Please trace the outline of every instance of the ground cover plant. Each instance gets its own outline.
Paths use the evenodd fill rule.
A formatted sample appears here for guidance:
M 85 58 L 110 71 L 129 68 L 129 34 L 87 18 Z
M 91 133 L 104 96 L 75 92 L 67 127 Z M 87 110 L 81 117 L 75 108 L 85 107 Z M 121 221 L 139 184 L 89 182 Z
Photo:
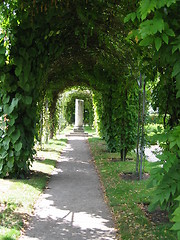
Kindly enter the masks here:
M 33 164 L 31 168 L 31 172 L 29 176 L 25 179 L 0 179 L 0 240 L 14 240 L 18 238 L 23 230 L 26 226 L 28 222 L 29 218 L 33 211 L 34 205 L 39 196 L 42 192 L 45 187 L 50 176 L 56 164 L 56 160 L 59 158 L 60 152 L 67 142 L 64 138 L 60 140 L 50 140 L 49 144 L 44 144 L 43 149 L 38 151 Z
M 138 180 L 126 179 L 123 177 L 125 173 L 135 172 L 135 162 L 132 158 L 132 156 L 128 156 L 130 160 L 124 161 L 114 160 L 119 158 L 118 157 L 117 153 L 110 153 L 107 151 L 107 147 L 104 141 L 98 138 L 90 138 L 89 142 L 93 158 L 103 184 L 105 193 L 110 207 L 113 213 L 117 230 L 117 237 L 124 240 L 129 239 L 176 239 L 176 234 L 169 230 L 172 225 L 168 220 L 167 213 L 159 210 L 153 213 L 148 213 L 147 208 L 148 204 L 149 204 L 152 192 L 152 189 L 148 188 L 149 179 L 147 178 L 140 181 Z M 152 170 L 152 163 L 145 162 L 145 167 L 146 175 L 147 177 L 151 168 Z

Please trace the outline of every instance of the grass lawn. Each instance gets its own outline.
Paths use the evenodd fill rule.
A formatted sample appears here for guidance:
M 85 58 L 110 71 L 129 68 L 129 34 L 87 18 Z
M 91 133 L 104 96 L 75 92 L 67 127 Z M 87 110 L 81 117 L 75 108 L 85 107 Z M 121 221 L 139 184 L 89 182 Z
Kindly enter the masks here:
M 160 211 L 160 220 L 157 219 L 157 213 L 146 216 L 144 209 L 149 202 L 152 191 L 152 189 L 148 189 L 147 186 L 149 179 L 143 180 L 142 181 L 136 180 L 126 180 L 122 177 L 123 172 L 131 172 L 135 170 L 135 162 L 131 160 L 125 162 L 119 161 L 111 161 L 119 156 L 116 154 L 107 152 L 106 145 L 104 141 L 98 138 L 89 138 L 89 142 L 92 154 L 103 184 L 107 200 L 111 209 L 113 213 L 116 225 L 117 231 L 118 239 L 127 240 L 135 239 L 140 240 L 140 239 L 144 240 L 166 239 L 171 240 L 176 239 L 176 234 L 169 230 L 171 224 L 167 222 L 167 218 L 161 217 L 165 215 Z M 146 162 L 145 171 L 148 172 L 151 168 L 151 163 Z M 156 218 L 153 221 L 153 216 Z
M 60 152 L 64 147 L 66 143 L 66 139 L 62 139 L 60 140 L 51 140 L 48 144 L 43 146 L 43 150 L 37 152 L 36 160 L 35 160 L 31 169 L 32 170 L 31 174 L 28 178 L 23 180 L 5 179 L 0 179 L 0 240 L 14 240 L 18 238 L 26 225 L 28 221 L 29 217 L 33 212 L 33 208 L 34 204 L 43 190 L 46 186 L 48 179 L 54 168 L 56 164 L 56 160 L 59 158 Z
M 128 156 L 129 161 L 123 162 L 114 160 L 119 158 L 118 153 L 108 153 L 105 142 L 96 136 L 95 131 L 85 126 L 85 131 L 87 131 L 94 136 L 93 138 L 89 138 L 89 142 L 92 154 L 102 182 L 106 196 L 107 201 L 113 213 L 117 231 L 117 239 L 128 240 L 134 239 L 137 240 L 152 239 L 150 240 L 162 239 L 175 240 L 177 235 L 169 230 L 171 224 L 163 221 L 166 218 L 161 218 L 162 214 L 157 222 L 157 216 L 153 221 L 153 215 L 146 216 L 143 203 L 149 204 L 152 189 L 148 189 L 147 186 L 149 179 L 140 181 L 136 180 L 127 180 L 122 177 L 122 173 L 135 171 L 135 163 L 132 159 L 134 155 Z M 31 169 L 32 172 L 29 178 L 23 180 L 5 179 L 0 179 L 0 240 L 16 240 L 26 226 L 30 217 L 33 212 L 33 208 L 34 204 L 45 187 L 52 171 L 56 164 L 56 160 L 59 158 L 60 152 L 65 145 L 67 141 L 66 139 L 60 139 L 58 140 L 51 140 L 48 145 L 43 144 L 43 150 L 39 150 L 35 160 Z M 146 162 L 145 171 L 149 172 L 152 167 L 151 163 Z M 64 129 L 64 133 L 68 132 L 71 128 Z

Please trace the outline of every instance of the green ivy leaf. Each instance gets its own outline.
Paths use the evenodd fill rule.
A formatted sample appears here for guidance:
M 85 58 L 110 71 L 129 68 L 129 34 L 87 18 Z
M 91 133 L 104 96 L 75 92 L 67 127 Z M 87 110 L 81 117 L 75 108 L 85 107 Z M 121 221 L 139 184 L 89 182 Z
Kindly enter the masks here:
M 152 36 L 149 36 L 145 38 L 138 44 L 141 46 L 149 46 L 153 41 L 153 40 Z
M 175 63 L 173 68 L 172 77 L 174 77 L 180 73 L 180 61 L 178 61 L 180 60 L 176 61 L 176 63 Z
M 180 98 L 180 90 L 179 90 L 176 95 L 176 98 Z
M 7 166 L 11 169 L 14 165 L 14 157 L 9 157 L 11 158 L 8 158 Z
M 14 155 L 14 153 L 11 149 L 9 152 L 9 157 L 13 157 Z
M 5 145 L 8 145 L 9 147 L 10 137 L 8 136 L 6 136 L 3 141 L 4 146 Z
M 13 144 L 19 139 L 20 135 L 20 130 L 18 129 L 14 132 L 13 132 L 11 136 L 10 136 Z
M 15 70 L 15 74 L 18 78 L 19 77 L 22 71 L 22 65 L 18 65 Z
M 174 147 L 176 145 L 176 141 L 172 141 L 171 143 L 170 141 L 170 149 Z
M 0 174 L 3 168 L 3 164 L 4 166 L 3 162 L 2 158 L 1 160 L 0 158 Z
M 3 104 L 7 104 L 9 102 L 10 98 L 10 96 L 4 95 L 2 100 Z
M 19 142 L 15 144 L 14 147 L 15 151 L 19 152 L 22 148 L 22 144 L 23 143 Z
M 174 37 L 175 35 L 174 31 L 171 29 L 169 28 L 165 30 L 166 34 L 169 36 L 170 36 Z
M 10 106 L 7 104 L 4 105 L 4 110 L 5 114 L 9 115 L 11 113 L 13 113 L 11 112 L 15 109 L 10 105 Z
M 155 45 L 157 52 L 159 50 L 162 44 L 162 42 L 161 38 L 157 37 L 156 39 L 155 37 Z
M 12 127 L 8 127 L 7 135 L 10 136 L 11 136 L 11 135 L 15 130 L 15 126 L 10 126 Z
M 168 44 L 169 39 L 167 35 L 164 33 L 163 32 L 162 37 L 163 41 L 167 44 Z
M 0 151 L 0 159 L 5 159 L 8 155 L 7 150 L 6 150 L 3 148 L 1 148 Z
M 176 139 L 178 140 L 176 142 L 180 150 L 180 139 Z
M 0 139 L 4 133 L 3 130 L 0 129 Z
M 15 122 L 15 118 L 12 118 L 11 116 L 10 122 L 9 120 L 8 125 L 13 126 Z
M 176 3 L 176 0 L 166 0 L 167 7 L 168 7 L 174 3 Z
M 124 18 L 124 23 L 126 23 L 131 19 L 133 22 L 136 17 L 136 13 L 134 12 L 129 14 Z
M 148 0 L 144 1 L 141 1 L 140 9 L 141 15 L 141 19 L 144 20 L 151 11 L 155 9 L 154 8 L 156 5 L 156 1 L 154 0 Z
M 178 222 L 176 222 L 171 229 L 172 230 L 176 230 L 174 231 L 180 230 L 180 221 Z
M 4 111 L 7 115 L 11 114 L 16 106 L 18 105 L 19 99 L 15 98 L 13 98 L 10 106 L 7 104 L 4 105 Z
M 173 53 L 178 50 L 180 51 L 180 36 L 176 37 L 175 41 L 172 42 L 173 45 L 172 52 Z

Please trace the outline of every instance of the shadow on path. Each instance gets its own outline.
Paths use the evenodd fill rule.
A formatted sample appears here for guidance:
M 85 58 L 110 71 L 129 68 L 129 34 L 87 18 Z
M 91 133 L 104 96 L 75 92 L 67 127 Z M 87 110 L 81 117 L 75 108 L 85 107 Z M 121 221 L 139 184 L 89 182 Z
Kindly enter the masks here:
M 102 192 L 97 174 L 92 163 L 88 145 L 84 137 L 70 137 L 67 146 L 62 153 L 52 177 L 49 182 L 48 187 L 44 193 L 40 198 L 36 205 L 34 217 L 33 217 L 29 227 L 26 232 L 24 237 L 20 238 L 23 240 L 66 240 L 85 240 L 89 239 L 104 240 L 110 240 L 115 239 L 115 231 L 113 227 L 112 217 L 107 206 L 104 202 Z

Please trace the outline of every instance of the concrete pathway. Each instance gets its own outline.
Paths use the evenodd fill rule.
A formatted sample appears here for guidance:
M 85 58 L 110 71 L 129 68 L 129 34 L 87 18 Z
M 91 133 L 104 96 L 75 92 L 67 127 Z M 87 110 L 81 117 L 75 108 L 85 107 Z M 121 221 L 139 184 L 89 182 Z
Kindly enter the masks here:
M 115 230 L 110 212 L 104 201 L 102 192 L 98 176 L 92 162 L 86 138 L 82 137 L 69 137 L 68 145 L 61 155 L 56 168 L 44 193 L 40 198 L 35 207 L 35 213 L 25 234 L 19 239 L 23 240 L 76 240 L 110 240 L 115 239 Z
M 156 153 L 160 154 L 161 152 L 161 148 L 157 145 L 153 145 L 149 147 L 146 147 L 145 149 L 145 153 L 146 157 L 149 162 L 155 162 L 160 160 L 157 158 L 155 153 Z

